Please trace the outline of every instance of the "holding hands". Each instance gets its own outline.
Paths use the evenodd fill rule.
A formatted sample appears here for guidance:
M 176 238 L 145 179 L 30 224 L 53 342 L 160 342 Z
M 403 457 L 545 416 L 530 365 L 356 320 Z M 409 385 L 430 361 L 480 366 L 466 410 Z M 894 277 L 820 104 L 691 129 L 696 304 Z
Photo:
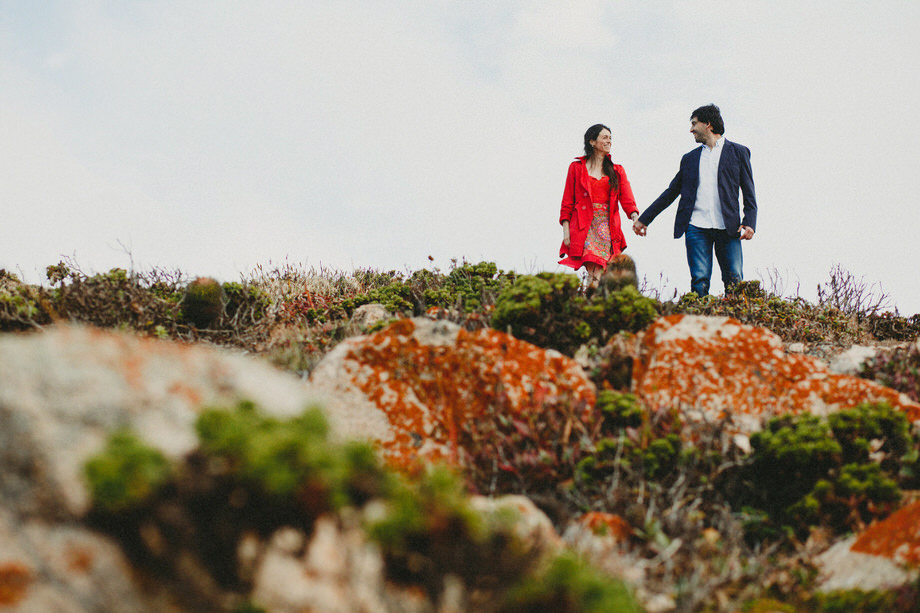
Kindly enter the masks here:
M 633 224 L 633 230 L 636 235 L 641 236 L 645 236 L 647 232 L 647 226 L 638 220 L 639 215 L 634 213 L 631 217 Z

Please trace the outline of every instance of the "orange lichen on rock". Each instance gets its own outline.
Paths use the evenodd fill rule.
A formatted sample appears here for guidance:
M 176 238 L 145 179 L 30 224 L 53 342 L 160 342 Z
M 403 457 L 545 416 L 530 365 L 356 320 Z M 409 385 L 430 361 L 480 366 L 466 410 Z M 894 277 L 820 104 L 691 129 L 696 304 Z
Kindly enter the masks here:
M 897 392 L 870 381 L 851 376 L 831 374 L 823 362 L 810 356 L 787 354 L 779 337 L 768 330 L 743 324 L 731 318 L 681 315 L 660 318 L 644 332 L 633 370 L 633 391 L 653 410 L 678 409 L 690 421 L 717 421 L 729 416 L 739 432 L 748 433 L 759 430 L 765 418 L 782 414 L 812 413 L 821 414 L 853 407 L 864 402 L 885 402 L 905 412 L 911 421 L 920 420 L 920 406 Z
M 29 586 L 33 580 L 33 574 L 30 569 L 21 563 L 11 562 L 0 564 L 0 605 L 5 606 L 13 606 L 20 602 L 25 596 Z
M 887 518 L 872 525 L 860 534 L 852 546 L 851 551 L 889 558 L 896 563 L 914 567 L 920 565 L 920 500 L 906 506 L 893 513 Z
M 420 458 L 456 460 L 458 431 L 464 422 L 483 418 L 490 409 L 507 414 L 554 409 L 556 405 L 576 408 L 575 413 L 587 421 L 595 401 L 594 387 L 576 362 L 556 352 L 545 350 L 497 331 L 487 329 L 470 332 L 449 323 L 404 319 L 379 332 L 356 340 L 348 349 L 344 364 L 352 384 L 361 390 L 372 406 L 384 413 L 389 425 L 389 436 L 377 438 L 387 460 L 398 466 L 408 466 Z
M 578 523 L 589 529 L 594 533 L 604 536 L 611 536 L 618 541 L 623 541 L 629 538 L 633 534 L 633 529 L 629 522 L 619 515 L 601 512 L 587 512 L 578 519 Z

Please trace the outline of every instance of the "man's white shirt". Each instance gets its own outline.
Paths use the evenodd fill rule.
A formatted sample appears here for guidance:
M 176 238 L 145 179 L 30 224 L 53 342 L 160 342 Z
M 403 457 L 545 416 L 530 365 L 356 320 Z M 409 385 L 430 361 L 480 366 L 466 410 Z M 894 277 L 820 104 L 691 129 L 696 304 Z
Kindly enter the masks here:
M 699 228 L 725 229 L 718 191 L 718 169 L 725 137 L 719 137 L 711 149 L 703 143 L 699 163 L 699 182 L 695 207 L 691 216 L 690 224 Z

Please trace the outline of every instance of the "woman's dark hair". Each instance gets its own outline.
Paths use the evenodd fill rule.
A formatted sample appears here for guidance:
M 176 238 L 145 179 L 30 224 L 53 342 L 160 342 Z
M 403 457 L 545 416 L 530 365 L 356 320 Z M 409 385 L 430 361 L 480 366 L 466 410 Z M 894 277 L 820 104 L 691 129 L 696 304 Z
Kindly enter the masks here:
M 596 124 L 588 128 L 584 136 L 584 148 L 585 154 L 589 160 L 594 155 L 594 148 L 589 142 L 597 140 L 601 131 L 606 129 L 607 131 L 612 133 L 609 127 L 602 124 Z M 602 162 L 602 171 L 609 179 L 609 183 L 611 191 L 618 189 L 618 179 L 611 159 L 605 156 Z
M 695 117 L 699 122 L 711 124 L 712 131 L 716 134 L 724 135 L 724 124 L 719 107 L 714 104 L 711 104 L 697 108 L 691 115 L 691 120 Z

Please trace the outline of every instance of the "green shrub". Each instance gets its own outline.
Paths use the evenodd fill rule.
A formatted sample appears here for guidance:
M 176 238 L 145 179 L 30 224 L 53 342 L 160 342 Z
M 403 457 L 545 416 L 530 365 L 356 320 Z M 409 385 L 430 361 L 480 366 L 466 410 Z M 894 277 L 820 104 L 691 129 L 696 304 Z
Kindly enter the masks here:
M 42 300 L 57 317 L 101 327 L 131 329 L 153 334 L 158 327 L 167 330 L 175 330 L 179 316 L 179 303 L 182 297 L 177 278 L 173 278 L 156 271 L 146 274 L 130 274 L 122 268 L 113 268 L 109 272 L 90 275 L 69 268 L 62 263 L 57 267 L 48 267 L 48 279 L 58 279 L 58 285 L 50 290 L 42 290 Z M 67 277 L 60 277 L 66 271 Z
M 315 407 L 292 419 L 281 420 L 261 415 L 251 402 L 241 402 L 233 411 L 210 409 L 203 412 L 196 424 L 203 454 L 223 459 L 226 473 L 258 492 L 278 501 L 300 500 L 318 511 L 362 503 L 373 496 L 382 494 L 387 489 L 387 477 L 379 465 L 372 448 L 365 443 L 351 442 L 338 446 L 327 443 L 328 424 L 321 410 Z
M 103 512 L 114 513 L 131 511 L 149 502 L 153 497 L 173 476 L 172 468 L 164 456 L 158 451 L 146 445 L 134 434 L 123 429 L 111 435 L 104 450 L 86 463 L 84 469 L 94 506 Z
M 885 404 L 863 404 L 851 409 L 834 413 L 825 419 L 810 415 L 790 416 L 771 420 L 766 429 L 751 436 L 753 451 L 749 466 L 745 470 L 749 496 L 735 503 L 761 508 L 777 526 L 785 526 L 804 536 L 811 526 L 826 526 L 838 532 L 845 532 L 888 514 L 901 498 L 900 486 L 913 474 L 903 468 L 916 458 L 915 447 L 908 434 L 906 416 Z M 770 531 L 760 526 L 753 526 L 752 538 Z
M 499 613 L 529 613 L 535 611 L 550 611 L 557 613 L 641 613 L 642 609 L 623 582 L 603 575 L 571 554 L 562 554 L 555 559 L 544 574 L 525 580 L 509 591 L 498 609 Z
M 624 393 L 611 390 L 601 390 L 597 396 L 597 406 L 604 418 L 604 432 L 611 433 L 623 427 L 637 428 L 643 425 L 645 412 L 638 402 L 636 396 L 630 393 Z
M 41 294 L 36 288 L 11 282 L 4 284 L 4 278 L 0 275 L 0 331 L 13 331 L 33 329 L 51 323 L 51 315 L 45 307 L 43 307 Z M 6 273 L 1 269 L 0 273 Z
M 535 555 L 515 534 L 513 524 L 517 514 L 496 514 L 486 517 L 472 508 L 462 479 L 445 468 L 436 468 L 413 479 L 401 481 L 387 499 L 384 515 L 368 525 L 369 536 L 379 543 L 384 556 L 387 578 L 397 583 L 422 586 L 435 603 L 443 591 L 444 576 L 452 575 L 461 579 L 469 592 L 491 594 L 499 592 L 532 570 L 537 561 Z
M 220 283 L 214 279 L 201 277 L 189 284 L 181 302 L 182 319 L 201 329 L 208 328 L 218 320 L 223 313 L 226 297 Z
M 898 594 L 894 592 L 873 590 L 851 589 L 853 590 L 840 590 L 824 593 L 817 593 L 809 600 L 809 611 L 815 613 L 892 613 L 912 611 L 917 610 L 912 606 L 908 609 L 898 602 Z
M 225 321 L 222 326 L 233 329 L 249 327 L 257 324 L 267 316 L 272 303 L 270 296 L 262 289 L 256 285 L 248 282 L 228 282 L 221 285 L 226 300 L 225 311 Z
M 616 291 L 598 291 L 588 296 L 580 293 L 580 281 L 576 275 L 564 273 L 541 273 L 518 277 L 513 284 L 505 287 L 498 297 L 491 325 L 498 330 L 508 330 L 516 337 L 542 347 L 555 349 L 572 356 L 576 349 L 590 339 L 597 339 L 602 345 L 620 330 L 635 332 L 644 328 L 656 318 L 657 314 L 655 301 L 640 294 L 634 286 L 628 285 Z

